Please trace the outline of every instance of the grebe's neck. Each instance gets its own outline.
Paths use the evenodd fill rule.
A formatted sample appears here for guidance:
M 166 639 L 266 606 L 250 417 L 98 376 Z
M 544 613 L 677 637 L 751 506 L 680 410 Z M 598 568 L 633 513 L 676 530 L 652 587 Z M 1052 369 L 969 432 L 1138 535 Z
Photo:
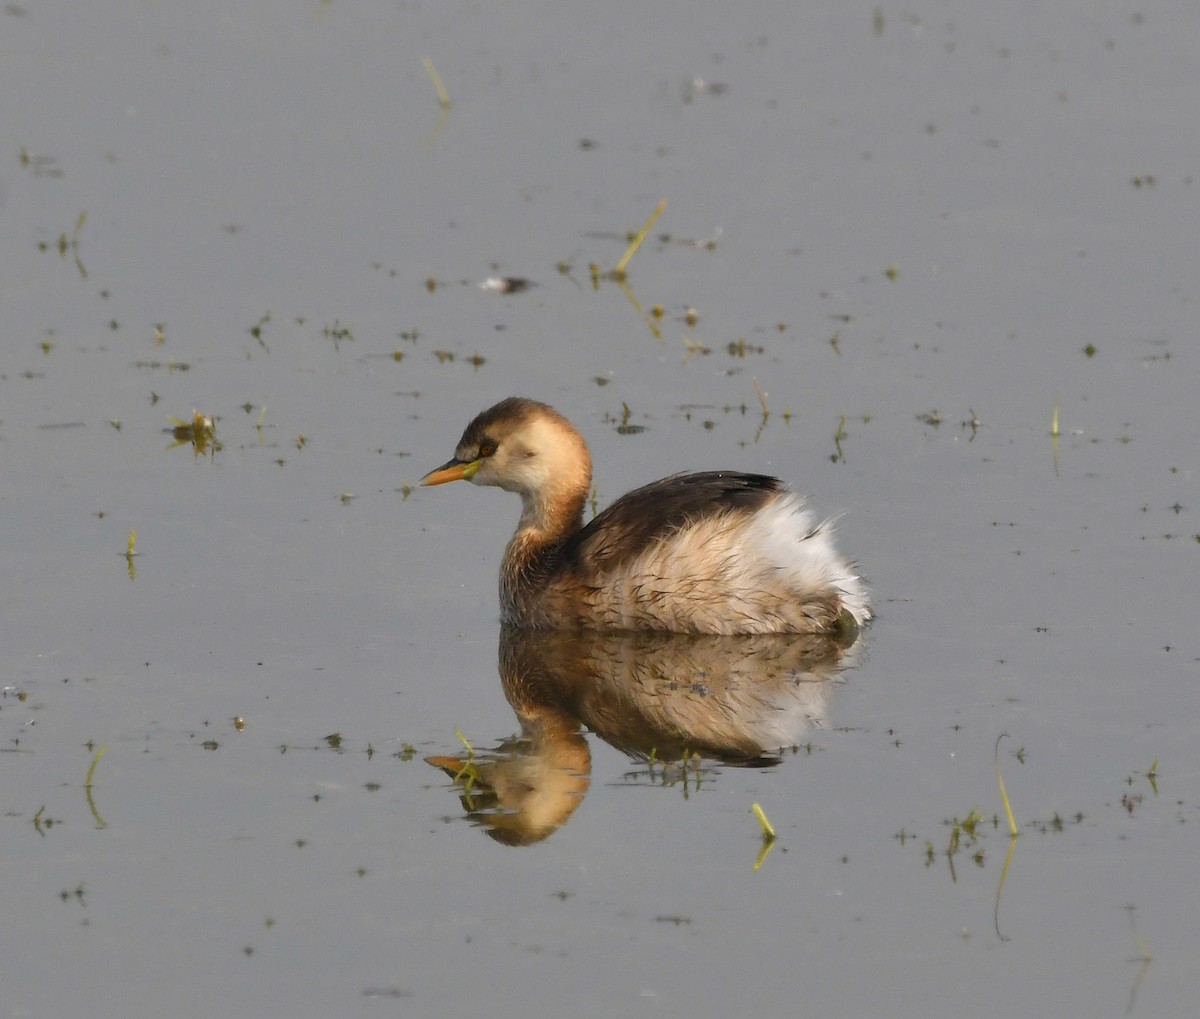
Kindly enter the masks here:
M 564 477 L 556 478 L 557 483 L 530 490 L 521 491 L 522 511 L 516 530 L 509 544 L 505 558 L 515 557 L 525 563 L 546 551 L 562 544 L 583 526 L 583 512 L 590 483 L 590 471 L 571 479 Z
M 591 483 L 591 457 L 584 439 L 565 419 L 546 408 L 547 412 L 530 422 L 521 435 L 520 452 L 514 453 L 516 467 L 502 486 L 521 495 L 522 511 L 514 539 L 527 546 L 542 547 L 559 543 L 582 528 L 584 506 Z
M 540 441 L 530 446 L 538 451 L 526 460 L 521 483 L 511 486 L 522 498 L 522 511 L 517 527 L 505 550 L 500 576 L 501 602 L 505 617 L 527 623 L 532 621 L 544 607 L 539 604 L 539 578 L 552 568 L 564 543 L 582 528 L 584 507 L 591 484 L 591 460 L 586 444 L 573 428 L 558 426 L 551 441 Z

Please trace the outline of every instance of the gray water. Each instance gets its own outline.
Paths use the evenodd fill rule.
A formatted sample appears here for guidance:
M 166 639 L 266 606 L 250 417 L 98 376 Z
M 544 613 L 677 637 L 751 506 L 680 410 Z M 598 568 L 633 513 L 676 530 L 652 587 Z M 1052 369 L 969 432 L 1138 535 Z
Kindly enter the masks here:
M 1183 1015 L 1193 1006 L 1197 941 L 1198 563 L 1195 288 L 1200 26 L 1190 5 L 748 4 L 73 4 L 27 0 L 0 13 L 0 308 L 0 515 L 4 518 L 0 802 L 5 928 L 0 964 L 3 1015 L 936 1015 Z M 710 755 L 680 766 L 590 734 L 570 815 L 530 846 L 503 846 L 431 755 L 497 763 L 522 727 L 499 671 L 495 573 L 518 506 L 505 492 L 412 486 L 447 457 L 472 414 L 514 392 L 554 403 L 592 444 L 599 505 L 673 470 L 732 467 L 783 476 L 831 516 L 872 587 L 879 619 L 823 683 L 783 759 L 744 768 Z M 620 286 L 587 267 L 612 268 L 661 198 L 669 202 Z M 170 434 L 196 413 L 214 419 L 215 445 Z M 479 286 L 506 274 L 534 284 L 507 296 Z M 1010 843 L 996 760 L 1021 834 Z M 443 80 L 451 105 L 442 110 L 425 57 Z M 779 835 L 765 847 L 753 803 Z

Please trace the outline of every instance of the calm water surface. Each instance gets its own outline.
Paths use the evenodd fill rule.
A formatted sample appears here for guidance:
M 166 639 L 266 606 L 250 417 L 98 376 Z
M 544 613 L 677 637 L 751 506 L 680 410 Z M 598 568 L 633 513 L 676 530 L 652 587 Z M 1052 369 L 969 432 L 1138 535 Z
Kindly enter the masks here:
M 0 176 L 0 506 L 5 528 L 0 731 L 4 1015 L 562 1015 L 723 1015 L 1180 1015 L 1192 1008 L 1197 945 L 1197 582 L 1200 540 L 1196 471 L 1197 24 L 1187 4 L 1021 10 L 922 1 L 903 8 L 776 4 L 210 4 L 161 10 L 115 0 L 84 5 L 27 0 L 0 13 L 0 88 L 7 99 Z M 782 475 L 831 515 L 871 583 L 879 618 L 853 653 L 800 662 L 774 652 L 591 648 L 583 666 L 506 642 L 498 626 L 494 577 L 518 505 L 497 490 L 411 488 L 447 456 L 473 413 L 514 392 L 555 403 L 593 444 L 598 505 L 672 470 L 733 467 Z M 661 720 L 616 726 L 606 698 L 629 687 L 628 657 L 655 667 L 636 683 L 682 682 L 680 712 L 720 692 L 804 679 L 771 704 L 789 725 L 752 730 L 791 744 L 777 757 L 670 761 Z M 582 739 L 511 675 L 565 676 L 590 734 Z M 662 197 L 669 203 L 620 287 L 587 267 L 611 268 Z M 171 429 L 196 414 L 214 419 L 216 443 L 202 452 Z M 995 773 L 998 756 L 1021 835 L 1011 845 Z M 506 274 L 534 284 L 507 296 L 479 286 Z M 760 804 L 779 835 L 767 855 L 751 804 Z M 423 58 L 439 72 L 452 103 L 444 112 Z

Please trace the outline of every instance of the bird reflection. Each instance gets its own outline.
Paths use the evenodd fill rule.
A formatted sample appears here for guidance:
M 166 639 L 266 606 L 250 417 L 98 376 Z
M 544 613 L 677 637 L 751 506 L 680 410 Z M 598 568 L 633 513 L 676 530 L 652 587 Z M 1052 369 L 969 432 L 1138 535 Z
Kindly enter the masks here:
M 426 759 L 456 780 L 467 816 L 500 842 L 516 845 L 541 841 L 566 822 L 588 792 L 592 757 L 582 730 L 586 729 L 636 760 L 670 762 L 703 757 L 727 764 L 762 766 L 778 763 L 780 752 L 797 744 L 808 728 L 825 726 L 836 679 L 857 660 L 862 642 L 843 643 L 827 635 L 683 635 L 656 631 L 626 632 L 539 631 L 504 626 L 499 642 L 499 666 L 504 692 L 520 723 L 521 733 L 490 751 Z

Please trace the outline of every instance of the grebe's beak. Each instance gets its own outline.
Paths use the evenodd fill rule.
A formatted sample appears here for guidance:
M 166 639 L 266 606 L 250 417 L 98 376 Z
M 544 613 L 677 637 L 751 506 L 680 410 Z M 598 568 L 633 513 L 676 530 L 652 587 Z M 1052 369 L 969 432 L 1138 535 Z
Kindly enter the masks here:
M 482 461 L 478 459 L 464 462 L 457 459 L 452 459 L 440 467 L 430 472 L 420 480 L 420 486 L 435 486 L 459 480 L 470 480 L 479 469 Z

